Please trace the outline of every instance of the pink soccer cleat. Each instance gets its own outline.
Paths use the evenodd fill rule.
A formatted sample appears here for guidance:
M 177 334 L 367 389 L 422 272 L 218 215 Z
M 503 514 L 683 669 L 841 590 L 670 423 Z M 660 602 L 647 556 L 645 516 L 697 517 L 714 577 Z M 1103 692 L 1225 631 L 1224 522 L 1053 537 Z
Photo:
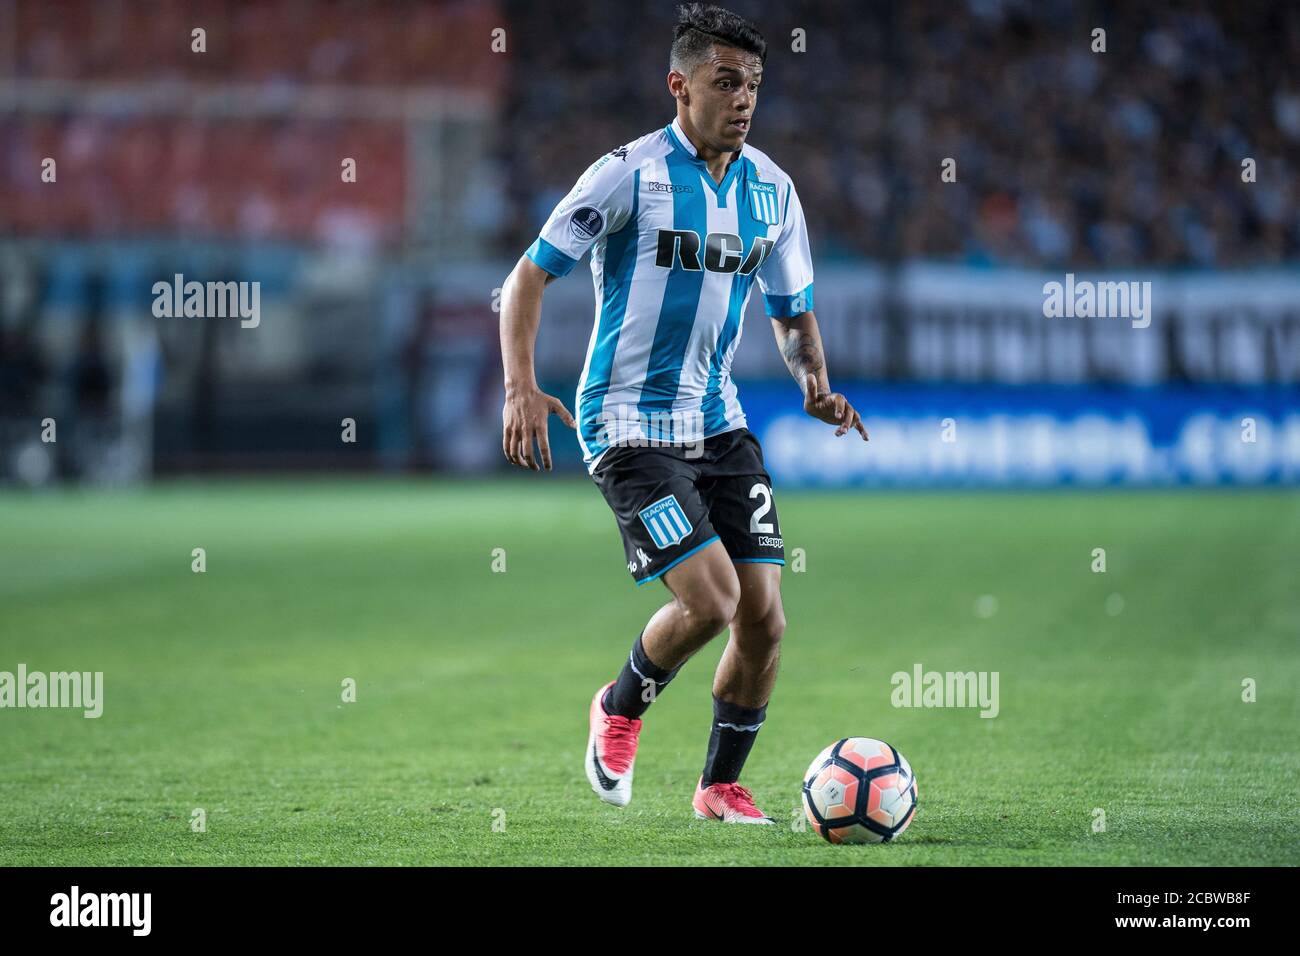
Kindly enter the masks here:
M 630 802 L 634 762 L 642 721 L 605 713 L 601 700 L 611 685 L 612 681 L 597 691 L 592 700 L 589 713 L 590 731 L 585 760 L 587 776 L 594 792 L 605 802 L 622 807 Z
M 706 788 L 697 787 L 693 800 L 695 816 L 700 819 L 715 820 L 727 823 L 774 825 L 775 821 L 768 817 L 757 808 L 748 789 L 735 783 L 715 783 Z

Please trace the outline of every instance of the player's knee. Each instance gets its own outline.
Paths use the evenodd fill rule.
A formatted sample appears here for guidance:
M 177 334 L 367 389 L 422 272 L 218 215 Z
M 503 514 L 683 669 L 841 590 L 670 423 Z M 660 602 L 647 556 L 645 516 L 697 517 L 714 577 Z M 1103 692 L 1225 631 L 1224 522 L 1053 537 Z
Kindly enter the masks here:
M 740 599 L 740 589 L 737 581 L 724 579 L 712 582 L 709 586 L 701 589 L 684 602 L 686 614 L 696 633 L 707 638 L 711 638 L 722 632 L 734 618 Z
M 778 601 L 763 620 L 763 633 L 773 646 L 779 645 L 786 628 L 786 619 L 781 605 Z
M 703 629 L 711 636 L 716 636 L 727 628 L 734 615 L 738 599 L 738 593 L 719 591 L 712 594 L 706 604 L 701 619 L 704 624 Z
M 779 575 L 759 572 L 749 569 L 742 577 L 742 597 L 732 624 L 732 632 L 743 654 L 766 658 L 776 655 L 787 624 L 780 592 Z
M 759 613 L 746 618 L 742 616 L 735 621 L 735 631 L 744 651 L 756 653 L 774 653 L 779 646 L 786 627 L 786 620 L 781 603 L 777 600 L 767 606 Z

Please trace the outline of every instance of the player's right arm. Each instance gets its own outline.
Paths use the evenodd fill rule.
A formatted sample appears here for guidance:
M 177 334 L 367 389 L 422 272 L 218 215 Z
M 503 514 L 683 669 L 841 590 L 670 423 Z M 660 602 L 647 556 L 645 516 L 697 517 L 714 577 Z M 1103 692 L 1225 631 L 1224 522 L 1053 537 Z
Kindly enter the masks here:
M 501 341 L 506 397 L 503 412 L 503 451 L 507 459 L 520 467 L 551 470 L 552 462 L 547 430 L 548 414 L 557 413 L 569 428 L 577 428 L 573 418 L 560 400 L 541 391 L 535 379 L 534 348 L 540 321 L 543 292 L 548 283 L 569 273 L 595 243 L 627 223 L 633 204 L 631 171 L 625 150 L 612 152 L 593 163 L 554 210 L 534 243 L 518 262 L 503 286 L 501 302 Z
M 534 369 L 534 348 L 540 321 L 542 298 L 545 286 L 557 277 L 539 266 L 526 255 L 521 257 L 502 288 L 500 339 L 505 378 L 505 401 L 503 409 L 503 453 L 512 464 L 535 470 L 551 470 L 552 464 L 547 427 L 549 414 L 554 412 L 571 428 L 575 427 L 574 419 L 559 399 L 541 392 L 536 381 Z M 534 457 L 534 442 L 539 454 Z

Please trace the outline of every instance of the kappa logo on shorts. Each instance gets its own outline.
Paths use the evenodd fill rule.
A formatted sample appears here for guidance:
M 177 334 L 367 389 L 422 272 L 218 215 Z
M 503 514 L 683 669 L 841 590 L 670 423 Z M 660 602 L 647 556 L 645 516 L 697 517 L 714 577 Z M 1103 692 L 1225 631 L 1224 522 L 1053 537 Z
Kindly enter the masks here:
M 686 538 L 694 529 L 674 495 L 670 495 L 657 501 L 639 512 L 639 517 L 649 532 L 656 547 L 661 550 L 675 545 Z

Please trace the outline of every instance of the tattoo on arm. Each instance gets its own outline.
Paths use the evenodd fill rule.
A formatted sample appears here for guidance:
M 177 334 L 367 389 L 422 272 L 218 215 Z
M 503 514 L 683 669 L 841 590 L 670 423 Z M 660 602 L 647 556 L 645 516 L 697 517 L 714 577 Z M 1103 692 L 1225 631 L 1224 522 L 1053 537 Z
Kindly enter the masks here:
M 781 350 L 788 368 L 797 381 L 802 382 L 806 376 L 810 374 L 817 377 L 824 366 L 822 353 L 815 338 L 807 332 L 795 329 L 791 329 L 786 332 Z

